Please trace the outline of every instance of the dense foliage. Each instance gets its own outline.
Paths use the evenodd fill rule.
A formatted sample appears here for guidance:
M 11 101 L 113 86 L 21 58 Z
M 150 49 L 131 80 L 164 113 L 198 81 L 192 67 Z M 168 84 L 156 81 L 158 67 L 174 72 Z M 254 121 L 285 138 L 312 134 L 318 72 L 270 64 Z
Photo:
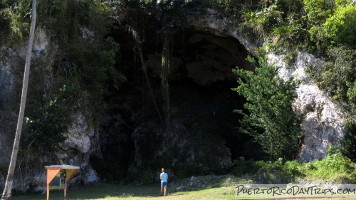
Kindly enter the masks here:
M 348 100 L 349 106 L 356 107 L 356 84 L 355 80 L 356 68 L 355 66 L 356 62 L 356 50 L 347 48 L 343 46 L 339 47 L 334 47 L 329 49 L 327 54 L 331 60 L 325 62 L 323 66 L 311 66 L 311 70 L 310 72 L 312 76 L 317 82 L 319 86 L 327 91 L 334 99 L 339 100 Z
M 48 95 L 44 94 L 41 101 L 37 102 L 36 105 L 30 107 L 31 113 L 25 118 L 26 126 L 26 131 L 23 137 L 23 146 L 22 151 L 30 151 L 28 152 L 21 152 L 24 153 L 33 154 L 32 150 L 37 152 L 41 152 L 58 150 L 58 144 L 64 140 L 65 138 L 63 134 L 67 130 L 69 121 L 68 116 L 69 104 L 74 102 L 73 101 L 71 92 L 67 90 L 65 84 L 59 91 L 53 94 Z
M 234 72 L 238 77 L 238 87 L 235 89 L 238 93 L 246 98 L 247 102 L 244 106 L 249 113 L 240 112 L 244 117 L 241 122 L 245 133 L 252 135 L 256 140 L 272 158 L 294 159 L 299 149 L 300 143 L 302 138 L 302 134 L 299 126 L 301 121 L 299 116 L 294 113 L 292 107 L 292 103 L 295 96 L 294 91 L 296 84 L 293 80 L 284 81 L 282 78 L 278 78 L 277 71 L 273 66 L 269 66 L 265 57 L 261 53 L 257 61 L 251 58 L 248 60 L 256 67 L 254 72 L 242 69 L 235 69 Z
M 18 40 L 22 40 L 24 36 L 27 36 L 30 25 L 29 14 L 30 16 L 30 5 L 31 1 L 29 0 L 15 1 L 17 0 L 1 0 L 0 3 L 0 42 L 7 40 L 11 40 L 16 42 Z

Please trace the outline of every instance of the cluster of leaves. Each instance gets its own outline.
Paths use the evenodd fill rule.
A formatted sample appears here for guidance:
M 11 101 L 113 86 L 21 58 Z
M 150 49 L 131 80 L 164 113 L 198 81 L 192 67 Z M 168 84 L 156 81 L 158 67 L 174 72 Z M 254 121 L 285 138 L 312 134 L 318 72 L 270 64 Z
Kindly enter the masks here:
M 334 47 L 329 49 L 327 53 L 329 57 L 329 61 L 327 61 L 321 66 L 311 66 L 311 74 L 321 88 L 325 89 L 330 95 L 332 97 L 337 100 L 341 100 L 343 102 L 348 102 L 348 105 L 354 107 L 356 106 L 356 82 L 355 78 L 356 70 L 356 49 L 351 49 L 344 46 L 339 47 Z
M 69 121 L 69 117 L 68 112 L 70 109 L 69 105 L 73 102 L 73 92 L 64 85 L 56 92 L 48 95 L 44 94 L 40 102 L 36 102 L 36 104 L 29 107 L 30 112 L 25 118 L 26 127 L 25 132 L 22 139 L 22 145 L 21 152 L 24 153 L 28 151 L 34 150 L 38 152 L 42 152 L 58 150 L 58 144 L 64 141 L 65 137 L 63 134 L 67 129 Z
M 278 1 L 264 0 L 262 1 L 238 1 L 242 5 L 238 6 L 243 9 L 237 10 L 238 14 L 234 13 L 241 26 L 245 32 L 256 34 L 257 36 L 266 40 L 270 38 L 278 45 L 282 45 L 285 47 L 291 47 L 298 44 L 298 41 L 305 41 L 305 36 L 304 32 L 306 31 L 305 23 L 303 19 L 301 11 L 303 7 L 302 1 L 282 0 Z
M 316 47 L 321 51 L 328 48 L 331 44 L 333 46 L 336 45 L 341 44 L 351 48 L 355 48 L 356 35 L 356 29 L 354 25 L 356 18 L 356 5 L 352 5 L 353 3 L 347 0 L 324 1 L 318 0 L 305 0 L 304 2 L 305 6 L 304 7 L 306 12 L 308 27 L 308 32 L 310 36 L 311 41 L 316 43 Z
M 7 40 L 16 41 L 21 40 L 28 35 L 28 31 L 30 26 L 29 24 L 30 10 L 30 6 L 31 0 L 24 0 L 20 1 L 14 0 L 0 0 L 0 42 Z
M 300 127 L 301 118 L 292 110 L 292 103 L 295 96 L 294 91 L 297 84 L 292 80 L 285 81 L 281 78 L 278 78 L 277 71 L 274 67 L 267 64 L 266 57 L 260 52 L 257 59 L 248 58 L 252 65 L 256 67 L 254 72 L 242 69 L 236 69 L 233 71 L 238 77 L 238 87 L 234 89 L 241 95 L 245 97 L 248 102 L 243 105 L 247 112 L 236 110 L 243 115 L 243 119 L 241 120 L 242 132 L 249 134 L 257 141 L 272 158 L 295 159 L 297 153 L 299 149 L 302 137 L 302 133 Z
M 207 4 L 222 11 L 226 15 L 233 16 L 244 27 L 251 30 L 255 33 L 266 38 L 265 39 L 271 38 L 280 45 L 291 47 L 298 45 L 308 44 L 309 49 L 317 50 L 321 53 L 325 53 L 326 48 L 331 45 L 339 44 L 340 43 L 349 47 L 354 48 L 355 40 L 355 12 L 356 8 L 355 3 L 350 0 L 333 0 L 329 1 L 319 0 L 280 0 L 246 1 L 242 0 L 238 1 L 222 0 L 210 0 Z

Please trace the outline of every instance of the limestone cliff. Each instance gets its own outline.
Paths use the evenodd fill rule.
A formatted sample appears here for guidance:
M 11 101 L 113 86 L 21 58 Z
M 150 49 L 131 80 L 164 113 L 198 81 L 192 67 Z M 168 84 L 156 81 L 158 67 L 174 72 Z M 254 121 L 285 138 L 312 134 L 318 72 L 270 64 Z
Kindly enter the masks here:
M 32 191 L 43 190 L 46 176 L 44 166 L 55 164 L 68 164 L 80 166 L 81 169 L 79 175 L 74 179 L 83 181 L 85 183 L 98 181 L 96 173 L 92 169 L 89 162 L 89 154 L 96 148 L 94 128 L 88 127 L 85 117 L 81 113 L 72 114 L 71 123 L 66 134 L 67 138 L 60 146 L 62 150 L 54 155 L 48 154 L 42 155 L 32 155 L 37 158 L 31 164 L 18 162 L 15 175 L 14 189 L 24 191 Z M 0 188 L 3 186 L 11 153 L 17 118 L 19 95 L 18 87 L 20 87 L 22 70 L 23 69 L 25 53 L 25 44 L 23 43 L 10 47 L 2 46 L 0 50 L 0 118 L 1 122 L 0 129 Z M 33 53 L 29 87 L 34 90 L 38 89 L 42 91 L 47 89 L 53 81 L 54 76 L 52 68 L 54 61 L 54 56 L 57 46 L 52 43 L 45 29 L 41 28 L 37 28 L 33 49 Z M 36 78 L 31 77 L 33 74 Z
M 316 159 L 321 159 L 325 157 L 327 153 L 326 151 L 329 146 L 339 146 L 344 136 L 344 127 L 345 115 L 340 106 L 326 95 L 324 91 L 320 90 L 310 77 L 310 76 L 307 72 L 312 65 L 317 66 L 322 64 L 322 60 L 314 57 L 313 55 L 303 52 L 299 52 L 295 62 L 287 65 L 285 61 L 284 55 L 277 55 L 272 53 L 268 55 L 270 63 L 279 69 L 279 76 L 285 79 L 293 78 L 296 80 L 300 81 L 300 83 L 296 90 L 297 97 L 294 103 L 296 112 L 302 113 L 304 116 L 301 126 L 304 133 L 304 141 L 298 159 L 302 161 L 310 161 Z

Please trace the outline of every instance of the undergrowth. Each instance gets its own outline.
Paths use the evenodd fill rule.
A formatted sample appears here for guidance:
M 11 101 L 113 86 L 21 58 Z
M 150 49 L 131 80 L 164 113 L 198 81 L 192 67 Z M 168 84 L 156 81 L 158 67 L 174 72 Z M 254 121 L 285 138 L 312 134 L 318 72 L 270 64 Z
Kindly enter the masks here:
M 356 184 L 356 163 L 353 162 L 348 158 L 344 156 L 338 151 L 335 152 L 329 151 L 329 153 L 323 160 L 315 160 L 308 163 L 301 163 L 295 160 L 285 162 L 281 159 L 274 162 L 266 161 L 247 161 L 242 158 L 235 161 L 231 173 L 236 176 L 241 177 L 249 178 L 253 180 L 253 182 L 260 183 L 272 183 L 276 184 L 289 183 L 304 181 L 323 181 L 337 183 L 349 183 Z

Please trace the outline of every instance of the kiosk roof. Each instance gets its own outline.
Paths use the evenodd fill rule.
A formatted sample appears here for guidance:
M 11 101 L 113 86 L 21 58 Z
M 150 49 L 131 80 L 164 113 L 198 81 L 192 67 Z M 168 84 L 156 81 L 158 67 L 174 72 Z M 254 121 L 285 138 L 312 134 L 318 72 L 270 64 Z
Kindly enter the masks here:
M 66 165 L 52 165 L 48 166 L 45 166 L 46 169 L 50 168 L 54 168 L 69 169 L 79 169 L 79 167 L 78 166 Z

